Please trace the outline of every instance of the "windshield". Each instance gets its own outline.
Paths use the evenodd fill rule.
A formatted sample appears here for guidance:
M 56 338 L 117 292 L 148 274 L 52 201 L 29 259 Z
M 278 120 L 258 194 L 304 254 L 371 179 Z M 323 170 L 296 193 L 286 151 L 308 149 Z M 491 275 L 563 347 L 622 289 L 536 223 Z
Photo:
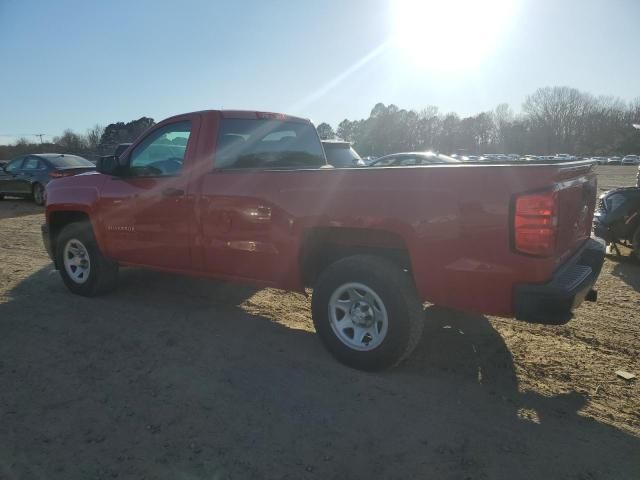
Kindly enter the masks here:
M 319 138 L 314 128 L 310 123 L 295 121 L 264 119 L 222 118 L 218 138 L 214 163 L 214 168 L 317 168 L 326 165 L 324 154 Z
M 88 160 L 82 157 L 73 155 L 59 155 L 57 156 L 50 156 L 44 157 L 56 168 L 62 168 L 85 167 L 94 167 L 94 164 Z

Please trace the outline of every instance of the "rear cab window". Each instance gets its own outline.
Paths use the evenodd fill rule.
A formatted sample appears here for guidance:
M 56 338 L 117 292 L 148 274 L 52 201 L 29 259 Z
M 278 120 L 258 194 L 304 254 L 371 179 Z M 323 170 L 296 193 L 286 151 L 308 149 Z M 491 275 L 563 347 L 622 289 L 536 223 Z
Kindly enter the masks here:
M 214 161 L 214 169 L 284 169 L 317 168 L 325 166 L 326 162 L 323 149 L 316 131 L 311 123 L 285 119 L 241 118 L 221 118 Z

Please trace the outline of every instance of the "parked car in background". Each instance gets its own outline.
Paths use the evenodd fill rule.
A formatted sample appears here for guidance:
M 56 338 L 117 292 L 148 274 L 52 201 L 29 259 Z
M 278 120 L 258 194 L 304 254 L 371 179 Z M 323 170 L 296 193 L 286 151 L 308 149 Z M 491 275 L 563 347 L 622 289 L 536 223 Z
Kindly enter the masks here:
M 80 156 L 63 154 L 31 154 L 18 157 L 8 162 L 0 171 L 0 200 L 6 196 L 14 196 L 28 198 L 32 198 L 37 205 L 43 205 L 45 200 L 45 187 L 52 179 L 70 176 L 95 170 L 95 164 Z
M 369 165 L 373 162 L 380 157 L 374 156 L 367 156 L 363 158 L 363 162 L 364 161 L 366 165 Z
M 511 158 L 508 156 L 504 154 L 490 154 L 486 155 L 491 161 L 502 162 L 510 162 Z
M 598 207 L 594 216 L 593 231 L 594 235 L 603 239 L 614 248 L 620 256 L 618 245 L 622 245 L 632 250 L 632 255 L 640 261 L 640 188 L 634 187 L 621 187 L 603 193 L 599 198 Z
M 338 168 L 366 166 L 365 162 L 353 148 L 351 143 L 346 141 L 332 140 L 323 140 L 322 143 L 328 163 L 333 166 Z
M 636 165 L 640 164 L 640 157 L 637 155 L 626 155 L 626 156 L 622 158 L 621 163 L 623 165 Z
M 613 157 L 609 157 L 607 160 L 606 164 L 609 165 L 620 165 L 621 163 L 621 158 L 619 157 L 615 156 Z
M 122 143 L 117 145 L 113 153 L 114 154 L 99 156 L 101 157 L 97 157 L 101 159 L 110 158 L 117 158 L 132 144 L 130 143 Z
M 432 152 L 408 152 L 406 153 L 398 153 L 385 156 L 379 158 L 370 164 L 371 167 L 387 167 L 408 166 L 453 163 L 460 163 L 464 157 L 459 156 L 456 158 L 449 156 Z
M 576 157 L 572 155 L 568 154 L 556 154 L 553 158 L 556 160 L 569 161 L 576 160 Z
M 116 148 L 113 155 L 116 157 L 119 157 L 128 147 L 132 145 L 132 143 L 120 143 Z

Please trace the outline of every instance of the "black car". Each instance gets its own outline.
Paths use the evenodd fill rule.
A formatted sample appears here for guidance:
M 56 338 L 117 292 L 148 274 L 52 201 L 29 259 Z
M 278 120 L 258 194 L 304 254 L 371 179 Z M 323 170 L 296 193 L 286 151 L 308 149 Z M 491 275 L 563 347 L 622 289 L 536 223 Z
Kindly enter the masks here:
M 133 144 L 131 143 L 122 143 L 117 145 L 115 149 L 113 154 L 100 156 L 99 159 L 104 160 L 117 158 Z
M 44 205 L 44 190 L 47 183 L 53 179 L 77 174 L 95 170 L 95 165 L 81 156 L 62 154 L 31 154 L 18 157 L 10 161 L 0 169 L 0 199 L 9 196 L 32 198 L 37 205 Z
M 348 167 L 356 167 L 365 166 L 364 162 L 358 153 L 353 148 L 350 142 L 335 140 L 323 140 L 322 143 L 328 163 L 333 166 L 341 168 Z
M 594 235 L 603 239 L 619 253 L 617 245 L 623 245 L 633 250 L 634 256 L 640 261 L 640 187 L 623 187 L 605 192 L 600 196 L 597 210 L 594 215 L 593 230 Z
M 116 148 L 113 155 L 117 158 L 118 157 L 128 148 L 133 144 L 131 143 L 120 143 Z

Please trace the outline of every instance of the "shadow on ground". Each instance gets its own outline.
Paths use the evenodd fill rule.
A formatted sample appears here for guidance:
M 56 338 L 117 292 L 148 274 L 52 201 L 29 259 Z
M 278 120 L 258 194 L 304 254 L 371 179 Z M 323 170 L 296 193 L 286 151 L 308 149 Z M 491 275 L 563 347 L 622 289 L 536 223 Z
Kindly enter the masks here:
M 0 199 L 0 219 L 9 218 L 13 218 L 37 214 L 44 214 L 44 207 L 35 205 L 32 200 L 27 199 L 9 198 Z
M 631 256 L 628 250 L 625 250 L 624 255 L 612 255 L 608 257 L 615 265 L 611 273 L 622 280 L 630 286 L 637 292 L 640 292 L 640 263 L 635 258 Z
M 91 300 L 69 294 L 49 266 L 20 283 L 0 307 L 0 478 L 15 479 L 157 478 L 178 479 L 249 478 L 341 478 L 517 479 L 521 478 L 624 479 L 640 478 L 640 439 L 576 414 L 586 400 L 574 393 L 552 398 L 519 393 L 512 357 L 501 338 L 484 317 L 455 314 L 436 308 L 427 310 L 431 322 L 415 354 L 402 366 L 388 373 L 366 374 L 345 368 L 330 358 L 312 332 L 287 328 L 263 316 L 246 314 L 238 305 L 253 293 L 253 289 L 132 270 L 124 271 L 119 292 Z

